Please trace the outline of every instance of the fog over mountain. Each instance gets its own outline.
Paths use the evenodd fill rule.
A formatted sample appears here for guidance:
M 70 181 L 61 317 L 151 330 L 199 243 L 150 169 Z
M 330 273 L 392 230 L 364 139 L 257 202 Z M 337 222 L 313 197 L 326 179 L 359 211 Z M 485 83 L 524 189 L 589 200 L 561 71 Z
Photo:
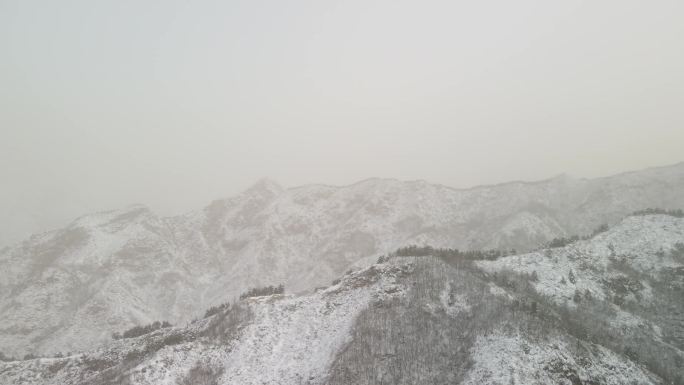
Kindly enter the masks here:
M 159 217 L 142 205 L 82 216 L 60 230 L 34 235 L 25 241 L 1 251 L 0 261 L 3 265 L 0 304 L 0 342 L 5 352 L 13 355 L 54 353 L 81 349 L 109 340 L 112 332 L 159 320 L 182 324 L 201 314 L 206 308 L 230 300 L 252 287 L 283 284 L 291 294 L 327 284 L 353 266 L 362 266 L 395 249 L 412 244 L 473 250 L 497 249 L 509 254 L 538 248 L 554 238 L 589 234 L 603 224 L 614 224 L 632 212 L 652 207 L 671 209 L 684 208 L 684 163 L 670 166 L 637 171 L 600 179 L 579 179 L 563 176 L 537 182 L 513 182 L 463 190 L 417 181 L 370 179 L 344 187 L 310 185 L 286 189 L 269 180 L 263 180 L 235 197 L 214 201 L 205 208 L 177 217 Z
M 0 363 L 0 380 L 7 384 L 375 384 L 450 384 L 561 383 L 584 384 L 680 384 L 684 380 L 683 355 L 684 308 L 681 299 L 684 289 L 684 218 L 667 215 L 633 215 L 585 240 L 528 254 L 481 261 L 464 259 L 452 251 L 423 248 L 408 249 L 377 259 L 364 268 L 352 269 L 330 285 L 305 295 L 279 294 L 255 295 L 208 310 L 202 317 L 182 327 L 154 327 L 78 354 Z
M 604 385 L 684 384 L 684 0 L 605 0 L 589 1 L 230 0 L 0 1 L 0 385 Z
M 191 211 L 218 197 L 235 195 L 259 178 L 268 175 L 286 186 L 320 183 L 342 185 L 375 176 L 409 180 L 421 179 L 458 188 L 516 180 L 537 180 L 561 173 L 592 178 L 679 162 L 684 134 L 684 51 L 682 47 L 684 3 L 678 0 L 624 0 L 551 2 L 536 0 L 478 2 L 373 0 L 260 2 L 248 1 L 144 1 L 2 1 L 0 11 L 0 248 L 36 233 L 54 229 L 79 215 L 143 202 L 163 217 Z

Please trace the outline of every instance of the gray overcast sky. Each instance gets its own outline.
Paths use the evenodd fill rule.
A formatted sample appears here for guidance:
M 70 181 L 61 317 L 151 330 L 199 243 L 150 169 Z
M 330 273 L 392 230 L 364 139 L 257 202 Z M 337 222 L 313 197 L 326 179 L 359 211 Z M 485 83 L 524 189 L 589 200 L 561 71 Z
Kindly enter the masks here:
M 205 206 L 210 200 L 235 194 L 261 177 L 271 177 L 286 186 L 310 183 L 346 184 L 371 176 L 419 179 L 460 187 L 518 179 L 542 179 L 562 172 L 589 177 L 684 161 L 684 2 L 680 0 L 546 1 L 322 1 L 127 1 L 65 1 L 0 0 L 0 245 L 36 231 L 58 226 L 83 213 L 141 202 L 165 215 Z

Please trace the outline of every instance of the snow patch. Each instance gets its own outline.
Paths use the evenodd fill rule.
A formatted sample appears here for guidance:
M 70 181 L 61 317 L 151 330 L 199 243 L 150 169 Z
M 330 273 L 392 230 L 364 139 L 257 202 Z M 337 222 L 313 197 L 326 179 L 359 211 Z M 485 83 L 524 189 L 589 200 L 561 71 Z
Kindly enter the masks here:
M 629 361 L 600 346 L 592 346 L 592 351 L 587 353 L 587 357 L 581 357 L 575 354 L 566 341 L 560 338 L 551 339 L 544 341 L 531 341 L 518 334 L 511 335 L 498 331 L 486 336 L 479 336 L 471 351 L 474 364 L 464 380 L 464 385 L 492 384 L 570 384 L 574 378 L 584 383 L 598 383 L 610 385 L 619 385 L 631 383 L 640 384 L 653 384 L 658 383 L 651 375 Z

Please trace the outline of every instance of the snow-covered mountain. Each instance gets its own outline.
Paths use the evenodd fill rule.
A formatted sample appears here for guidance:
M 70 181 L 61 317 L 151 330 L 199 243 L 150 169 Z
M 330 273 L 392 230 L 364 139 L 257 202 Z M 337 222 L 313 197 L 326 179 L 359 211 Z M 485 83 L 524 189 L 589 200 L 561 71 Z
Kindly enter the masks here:
M 63 357 L 0 363 L 0 383 L 11 385 L 94 384 L 213 384 L 217 385 L 380 384 L 684 384 L 684 325 L 682 296 L 684 292 L 684 219 L 663 215 L 630 216 L 595 237 L 563 247 L 485 261 L 427 257 L 383 257 L 370 266 L 349 272 L 333 285 L 302 295 L 274 295 L 244 299 L 182 327 L 163 328 L 139 337 L 116 340 L 101 347 Z
M 589 233 L 603 223 L 613 224 L 631 212 L 649 207 L 684 208 L 684 163 L 590 180 L 562 176 L 539 182 L 516 182 L 461 190 L 419 181 L 405 182 L 386 179 L 370 179 L 345 187 L 311 185 L 286 189 L 265 179 L 236 197 L 215 201 L 202 210 L 175 217 L 161 218 L 142 206 L 84 216 L 61 229 L 35 236 L 0 253 L 0 351 L 13 355 L 79 350 L 110 339 L 111 333 L 156 320 L 168 320 L 177 325 L 198 316 L 206 307 L 228 300 L 251 287 L 283 283 L 290 294 L 326 284 L 353 265 L 375 259 L 379 255 L 411 243 L 465 249 L 493 248 L 531 250 L 554 237 Z

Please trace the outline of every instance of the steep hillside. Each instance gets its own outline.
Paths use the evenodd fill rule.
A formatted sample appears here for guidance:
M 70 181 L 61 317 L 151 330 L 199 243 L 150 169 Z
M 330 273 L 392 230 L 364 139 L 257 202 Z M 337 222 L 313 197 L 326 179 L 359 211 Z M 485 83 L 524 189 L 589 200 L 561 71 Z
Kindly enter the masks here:
M 489 277 L 507 289 L 529 297 L 535 302 L 542 303 L 562 315 L 568 329 L 575 337 L 600 344 L 614 351 L 621 352 L 633 360 L 641 363 L 652 371 L 674 383 L 684 383 L 684 270 L 684 219 L 665 215 L 631 216 L 611 229 L 585 241 L 579 241 L 563 247 L 503 258 L 493 261 L 479 261 L 476 266 L 489 273 Z
M 338 351 L 350 338 L 350 331 L 359 312 L 375 303 L 380 303 L 394 296 L 400 296 L 405 288 L 397 285 L 397 279 L 410 273 L 410 265 L 405 263 L 394 263 L 374 266 L 347 276 L 335 285 L 305 296 L 277 295 L 245 299 L 182 328 L 164 328 L 140 337 L 117 340 L 102 348 L 66 357 L 0 363 L 0 382 L 4 384 L 170 384 L 180 383 L 195 384 L 212 383 L 200 381 L 204 377 L 221 378 L 221 383 L 240 384 L 280 384 L 321 383 Z
M 161 218 L 142 206 L 84 216 L 62 229 L 35 236 L 0 253 L 0 350 L 11 355 L 79 350 L 109 339 L 110 333 L 159 319 L 181 324 L 200 314 L 202 309 L 229 300 L 250 287 L 283 283 L 291 294 L 328 283 L 359 260 L 368 260 L 410 243 L 465 249 L 492 248 L 530 250 L 555 237 L 589 233 L 602 223 L 614 223 L 632 211 L 649 207 L 684 208 L 684 164 L 590 180 L 562 177 L 534 183 L 518 182 L 460 190 L 428 183 L 373 179 L 342 187 L 314 185 L 285 189 L 266 179 L 234 198 L 216 201 L 201 210 L 177 217 Z
M 184 327 L 164 328 L 139 337 L 115 340 L 100 348 L 60 358 L 46 358 L 0 363 L 0 383 L 11 385 L 38 384 L 282 384 L 506 384 L 513 383 L 536 384 L 683 384 L 684 379 L 682 331 L 669 321 L 682 318 L 670 310 L 680 308 L 684 276 L 684 219 L 656 215 L 631 217 L 595 237 L 560 248 L 488 261 L 474 261 L 446 257 L 383 257 L 369 267 L 349 272 L 333 285 L 305 295 L 274 295 L 245 299 L 216 310 Z M 562 276 L 573 290 L 550 290 Z M 593 294 L 574 300 L 574 289 L 589 291 Z M 615 265 L 611 262 L 612 250 L 626 258 Z M 588 259 L 600 267 L 594 270 L 581 268 Z M 541 267 L 557 258 L 557 271 Z

